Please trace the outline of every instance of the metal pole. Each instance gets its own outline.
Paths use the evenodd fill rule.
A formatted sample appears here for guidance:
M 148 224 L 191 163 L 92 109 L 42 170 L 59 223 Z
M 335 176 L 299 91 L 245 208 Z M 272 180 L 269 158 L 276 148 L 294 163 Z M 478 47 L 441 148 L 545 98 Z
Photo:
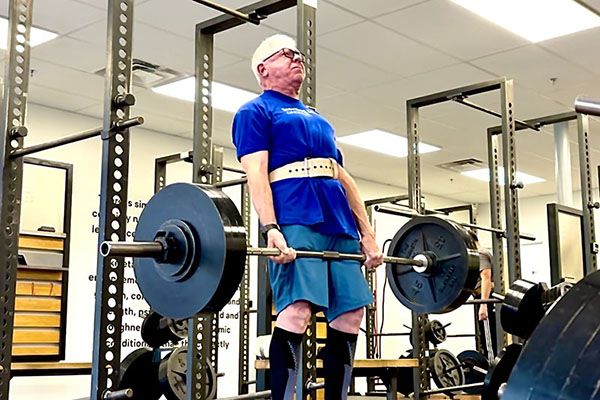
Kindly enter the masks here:
M 554 125 L 555 157 L 555 174 L 557 185 L 557 191 L 558 203 L 567 206 L 573 206 L 571 171 L 571 163 L 569 142 L 568 133 L 568 122 L 562 122 Z
M 585 272 L 587 274 L 597 270 L 597 261 L 598 245 L 595 239 L 594 204 L 592 188 L 592 176 L 590 162 L 589 125 L 589 117 L 580 113 L 577 118 L 579 157 L 579 161 L 583 223 L 584 262 Z
M 238 11 L 208 0 L 191 0 L 193 1 L 206 6 L 230 15 L 241 20 L 245 22 L 249 22 L 256 25 L 260 25 L 260 19 L 256 17 L 245 14 Z
M 9 396 L 9 386 L 11 375 L 11 369 L 15 300 L 15 290 L 17 277 L 22 187 L 23 173 L 23 159 L 15 160 L 9 158 L 10 151 L 22 148 L 26 114 L 30 65 L 30 31 L 32 20 L 33 0 L 11 0 L 8 7 L 9 19 L 7 48 L 4 81 L 4 92 L 0 127 L 1 142 L 0 146 L 1 152 L 0 190 L 1 196 L 0 209 L 0 221 L 2 229 L 2 240 L 0 240 L 0 258 L 2 273 L 0 274 L 1 326 L 2 334 L 0 338 L 0 398 L 8 400 Z
M 484 387 L 484 383 L 482 381 L 481 383 L 477 383 L 469 384 L 462 385 L 435 389 L 423 391 L 422 393 L 428 395 L 432 394 L 445 393 L 455 391 L 461 391 L 467 389 L 473 389 L 482 388 Z
M 98 238 L 99 244 L 113 238 L 125 240 L 126 229 L 129 155 L 130 136 L 128 129 L 115 129 L 119 121 L 130 119 L 130 108 L 128 104 L 118 99 L 132 91 L 132 33 L 134 17 L 133 13 L 134 5 L 133 1 L 108 0 L 107 41 L 107 64 L 105 78 L 104 112 L 102 138 L 102 154 L 99 231 Z M 96 280 L 95 314 L 93 334 L 93 349 L 91 391 L 91 400 L 101 400 L 108 389 L 113 391 L 119 388 L 120 381 L 121 341 L 121 326 L 123 309 L 124 261 L 123 257 L 104 257 L 98 253 Z
M 11 153 L 9 157 L 13 158 L 22 157 L 31 154 L 46 150 L 73 143 L 90 138 L 101 135 L 103 131 L 103 128 L 97 128 L 85 131 L 48 142 L 28 147 L 21 150 L 16 150 Z M 141 116 L 116 123 L 116 128 L 119 130 L 125 129 L 143 124 L 144 120 Z
M 116 242 L 106 241 L 101 243 L 100 248 L 100 252 L 104 257 L 111 256 L 160 258 L 164 256 L 165 248 L 163 244 L 157 241 L 139 242 Z M 328 260 L 335 260 L 342 259 L 360 261 L 365 261 L 367 257 L 363 254 L 341 253 L 333 251 L 316 251 L 296 250 L 296 258 L 318 258 Z M 390 256 L 383 256 L 384 262 L 394 264 L 424 267 L 428 267 L 428 262 L 424 260 Z M 281 254 L 280 250 L 276 248 L 256 248 L 248 247 L 245 252 L 249 256 L 277 256 Z
M 600 116 L 600 99 L 588 97 L 589 96 L 578 96 L 575 101 L 574 105 L 575 111 L 579 113 L 586 114 L 594 116 Z
M 398 206 L 393 207 L 387 206 L 375 205 L 375 211 L 389 214 L 403 216 L 411 218 L 413 217 L 422 216 L 422 214 L 417 213 L 413 210 L 409 209 L 403 209 Z M 490 227 L 469 223 L 454 221 L 460 225 L 465 227 L 470 228 L 492 232 L 500 235 L 501 236 L 506 236 L 506 232 L 501 229 Z M 536 237 L 531 234 L 521 232 L 519 235 L 522 239 L 528 240 L 535 241 Z M 440 218 L 444 218 L 444 216 L 440 216 Z

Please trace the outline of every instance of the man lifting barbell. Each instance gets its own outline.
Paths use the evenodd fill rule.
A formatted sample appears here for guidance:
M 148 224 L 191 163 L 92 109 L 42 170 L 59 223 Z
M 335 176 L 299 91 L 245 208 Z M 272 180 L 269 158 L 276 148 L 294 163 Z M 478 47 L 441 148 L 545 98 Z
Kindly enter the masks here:
M 296 259 L 295 249 L 355 253 L 362 252 L 366 257 L 364 264 L 369 268 L 382 264 L 383 258 L 368 220 L 356 184 L 342 166 L 342 156 L 335 144 L 334 129 L 327 120 L 299 100 L 299 91 L 305 77 L 304 57 L 297 49 L 294 40 L 284 35 L 274 35 L 261 43 L 252 57 L 252 69 L 263 91 L 262 95 L 242 106 L 235 116 L 233 124 L 233 139 L 239 160 L 247 174 L 252 201 L 259 217 L 267 246 L 281 250 L 281 255 L 269 257 L 269 274 L 277 318 L 270 346 L 272 399 L 291 399 L 294 393 L 299 347 L 313 312 L 323 311 L 328 319 L 327 343 L 324 357 L 325 397 L 329 400 L 346 398 L 350 379 L 358 331 L 364 314 L 363 307 L 373 302 L 373 296 L 361 271 L 361 263 L 353 260 L 325 260 L 313 258 Z

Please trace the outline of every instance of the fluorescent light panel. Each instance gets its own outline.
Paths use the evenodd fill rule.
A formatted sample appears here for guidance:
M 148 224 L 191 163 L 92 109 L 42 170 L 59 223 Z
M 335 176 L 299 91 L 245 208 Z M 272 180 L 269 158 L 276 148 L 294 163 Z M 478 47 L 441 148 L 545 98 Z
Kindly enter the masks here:
M 368 150 L 385 154 L 396 157 L 406 157 L 408 153 L 408 147 L 407 138 L 377 129 L 341 137 L 337 139 L 340 142 Z M 440 150 L 440 148 L 421 142 L 419 144 L 419 153 L 422 154 Z
M 488 168 L 483 168 L 485 169 L 480 169 L 462 172 L 461 174 L 472 178 L 487 182 L 489 182 L 490 178 L 490 172 Z M 546 179 L 541 178 L 517 171 L 516 176 L 516 180 L 521 182 L 524 184 L 531 184 L 535 183 L 544 182 Z M 504 185 L 505 180 L 504 175 L 504 171 L 503 167 L 498 167 L 498 176 L 500 185 Z
M 33 47 L 38 45 L 49 41 L 57 37 L 57 34 L 49 31 L 34 27 L 32 27 L 30 33 L 30 46 Z M 7 50 L 8 44 L 8 38 L 9 20 L 3 17 L 0 17 L 0 49 Z
M 258 94 L 217 82 L 212 82 L 212 107 L 229 112 L 236 112 L 242 105 L 258 96 Z M 151 89 L 158 93 L 190 102 L 195 102 L 195 77 L 189 77 Z
M 534 43 L 549 39 L 600 26 L 600 17 L 573 0 L 450 0 L 455 3 L 508 30 Z

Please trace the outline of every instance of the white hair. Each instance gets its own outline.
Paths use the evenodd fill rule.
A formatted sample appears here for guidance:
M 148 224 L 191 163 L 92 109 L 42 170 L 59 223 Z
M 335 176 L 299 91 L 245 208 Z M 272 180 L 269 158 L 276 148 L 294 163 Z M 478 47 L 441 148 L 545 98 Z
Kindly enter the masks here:
M 296 41 L 287 35 L 279 34 L 275 34 L 265 39 L 257 48 L 252 56 L 251 67 L 254 74 L 259 84 L 261 83 L 261 78 L 256 67 L 266 58 L 285 48 L 296 50 Z

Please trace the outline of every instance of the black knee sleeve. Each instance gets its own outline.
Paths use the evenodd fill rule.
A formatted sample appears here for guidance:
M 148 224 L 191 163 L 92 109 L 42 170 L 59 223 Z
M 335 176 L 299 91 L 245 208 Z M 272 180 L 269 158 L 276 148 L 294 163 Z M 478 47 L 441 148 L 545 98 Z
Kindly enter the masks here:
M 323 356 L 325 383 L 325 400 L 346 400 L 350 383 L 356 345 L 358 335 L 342 332 L 328 326 L 327 333 L 326 346 L 323 352 Z
M 273 332 L 269 350 L 270 368 L 270 378 L 272 394 L 271 397 L 274 400 L 291 400 L 295 392 L 296 372 L 298 367 L 299 349 L 303 335 L 287 331 L 276 326 Z

